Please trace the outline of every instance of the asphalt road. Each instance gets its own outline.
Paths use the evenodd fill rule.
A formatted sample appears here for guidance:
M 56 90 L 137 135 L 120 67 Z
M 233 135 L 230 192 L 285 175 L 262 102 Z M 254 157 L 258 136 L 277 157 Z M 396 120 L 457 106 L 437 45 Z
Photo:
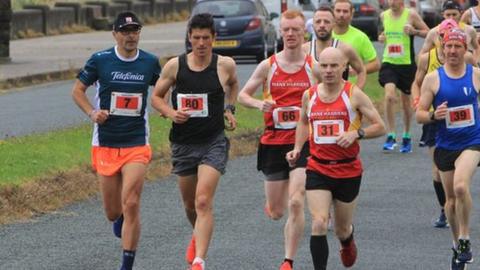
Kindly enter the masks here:
M 438 213 L 429 171 L 429 163 L 424 149 L 415 148 L 413 154 L 383 154 L 380 150 L 383 139 L 362 141 L 362 153 L 365 169 L 355 221 L 357 243 L 359 250 L 358 263 L 351 269 L 388 270 L 428 270 L 449 269 L 450 249 L 451 243 L 449 229 L 434 229 L 430 223 Z M 118 269 L 121 252 L 119 240 L 113 236 L 110 225 L 103 216 L 101 204 L 98 198 L 88 200 L 33 219 L 24 223 L 0 226 L 0 269 L 5 270 L 53 270 Z M 268 220 L 263 213 L 264 199 L 262 177 L 255 169 L 256 156 L 249 156 L 230 161 L 227 173 L 221 180 L 215 200 L 216 226 L 207 262 L 207 269 L 225 270 L 230 269 L 277 269 L 283 257 L 282 227 L 285 220 L 278 222 Z M 154 269 L 177 270 L 186 268 L 183 258 L 184 249 L 192 232 L 184 216 L 174 177 L 168 177 L 162 180 L 146 183 L 142 200 L 142 218 L 143 230 L 135 269 L 149 270 Z M 296 269 L 312 269 L 308 243 L 310 227 L 307 222 L 305 236 L 295 262 Z M 338 253 L 338 243 L 329 231 L 330 256 L 329 269 L 341 269 Z M 480 214 L 474 209 L 471 222 L 472 228 L 471 236 L 475 256 L 480 244 L 478 227 Z M 478 196 L 480 187 L 476 178 L 473 182 L 474 206 L 479 204 Z M 414 135 L 418 139 L 419 128 L 415 128 Z M 469 269 L 479 269 L 477 262 Z

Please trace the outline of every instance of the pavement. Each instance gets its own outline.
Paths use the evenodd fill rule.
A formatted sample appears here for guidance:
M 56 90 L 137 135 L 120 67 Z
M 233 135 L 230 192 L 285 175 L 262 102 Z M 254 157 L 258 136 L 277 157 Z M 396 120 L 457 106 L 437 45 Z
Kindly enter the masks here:
M 72 78 L 94 52 L 108 48 L 116 44 L 109 30 L 92 32 L 44 37 L 38 38 L 14 40 L 10 41 L 10 57 L 12 60 L 10 63 L 0 64 L 0 89 L 9 89 L 20 86 L 30 85 L 41 82 L 55 80 Z M 186 26 L 186 21 L 181 22 L 168 23 L 145 26 L 143 27 L 139 47 L 156 55 L 160 58 L 165 58 L 184 52 L 184 41 Z

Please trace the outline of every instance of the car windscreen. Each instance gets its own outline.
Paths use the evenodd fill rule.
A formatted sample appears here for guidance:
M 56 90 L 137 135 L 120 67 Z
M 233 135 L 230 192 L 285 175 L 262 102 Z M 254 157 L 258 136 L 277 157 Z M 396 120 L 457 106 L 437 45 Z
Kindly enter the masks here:
M 235 17 L 240 16 L 255 15 L 256 13 L 255 7 L 253 3 L 249 1 L 230 1 L 211 1 L 199 2 L 196 6 L 193 11 L 192 10 L 193 15 L 201 13 L 209 13 L 216 17 Z

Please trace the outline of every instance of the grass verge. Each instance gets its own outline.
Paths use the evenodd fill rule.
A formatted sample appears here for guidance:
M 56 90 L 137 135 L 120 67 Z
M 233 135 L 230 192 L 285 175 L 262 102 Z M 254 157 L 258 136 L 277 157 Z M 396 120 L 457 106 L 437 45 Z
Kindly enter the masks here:
M 32 216 L 50 211 L 69 203 L 87 198 L 98 192 L 95 174 L 90 169 L 90 153 L 91 125 L 83 125 L 78 127 L 62 130 L 16 138 L 10 138 L 0 142 L 0 207 L 0 224 L 27 218 Z M 237 130 L 227 134 L 232 140 L 231 157 L 254 153 L 256 149 L 257 139 L 263 127 L 262 114 L 258 111 L 248 109 L 238 106 L 237 118 L 239 125 Z M 155 115 L 150 116 L 151 134 L 150 142 L 154 151 L 154 156 L 149 170 L 148 179 L 155 179 L 170 174 L 170 157 L 168 137 L 171 122 Z M 383 98 L 383 89 L 377 84 L 377 73 L 368 75 L 366 92 L 377 104 Z

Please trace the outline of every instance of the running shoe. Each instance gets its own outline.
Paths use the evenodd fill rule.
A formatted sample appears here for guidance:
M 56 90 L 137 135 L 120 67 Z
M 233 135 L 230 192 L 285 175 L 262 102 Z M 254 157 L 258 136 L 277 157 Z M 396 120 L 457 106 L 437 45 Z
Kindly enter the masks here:
M 203 269 L 202 264 L 197 262 L 198 263 L 193 264 L 191 268 L 191 270 L 204 270 L 204 267 Z
M 185 255 L 185 259 L 188 264 L 192 264 L 194 259 L 196 255 L 196 244 L 195 237 L 193 234 L 191 240 L 187 247 Z
M 354 240 L 352 237 L 352 239 L 349 243 L 345 245 L 341 244 L 342 248 L 340 250 L 340 254 L 341 260 L 344 266 L 348 268 L 349 267 L 353 266 L 356 260 L 357 256 L 357 248 Z
M 284 261 L 281 265 L 279 269 L 280 270 L 291 270 L 293 269 L 291 265 L 286 261 Z
M 464 263 L 457 263 L 457 258 L 458 254 L 457 252 L 453 247 L 452 249 L 453 251 L 453 255 L 451 261 L 451 265 L 450 270 L 467 270 L 467 265 Z
M 442 210 L 440 215 L 437 220 L 434 221 L 433 226 L 436 228 L 448 228 L 449 226 L 446 216 L 444 211 Z
M 389 151 L 393 151 L 397 145 L 396 142 L 395 138 L 392 136 L 387 136 L 386 142 L 385 142 L 383 146 L 383 150 Z
M 400 152 L 403 153 L 411 153 L 412 151 L 412 145 L 411 138 L 403 138 L 402 140 L 402 144 L 400 148 Z
M 122 236 L 122 230 L 124 218 L 122 213 L 122 215 L 114 221 L 112 226 L 113 228 L 113 232 L 116 237 L 121 238 Z
M 473 261 L 472 253 L 471 250 L 470 246 L 470 242 L 469 240 L 459 239 L 459 244 L 457 252 L 458 254 L 456 261 L 458 263 L 472 263 Z

